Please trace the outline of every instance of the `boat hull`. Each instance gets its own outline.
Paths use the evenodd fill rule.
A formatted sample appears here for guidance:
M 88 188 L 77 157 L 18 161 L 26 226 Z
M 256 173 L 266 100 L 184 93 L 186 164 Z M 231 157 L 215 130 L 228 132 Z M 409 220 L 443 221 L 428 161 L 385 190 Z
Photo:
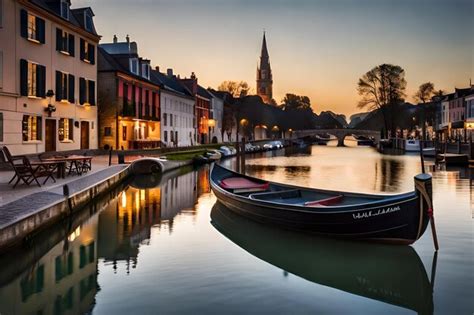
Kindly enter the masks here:
M 393 198 L 391 202 L 382 201 L 366 206 L 346 206 L 339 209 L 319 209 L 283 204 L 277 204 L 248 198 L 234 194 L 220 187 L 211 174 L 211 187 L 218 200 L 228 208 L 234 212 L 256 221 L 295 230 L 332 237 L 374 241 L 397 244 L 412 244 L 422 235 L 428 224 L 429 218 L 426 212 L 427 206 L 421 196 L 416 192 L 405 194 L 398 200 Z

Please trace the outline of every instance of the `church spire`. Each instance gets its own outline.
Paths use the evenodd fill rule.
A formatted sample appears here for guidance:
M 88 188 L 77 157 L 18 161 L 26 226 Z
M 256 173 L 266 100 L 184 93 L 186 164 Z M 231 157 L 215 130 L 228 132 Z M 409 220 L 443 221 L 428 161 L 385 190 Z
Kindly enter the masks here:
M 273 101 L 272 94 L 272 87 L 273 83 L 272 74 L 269 57 L 266 40 L 266 32 L 264 31 L 259 65 L 257 67 L 257 95 L 259 95 L 265 103 L 269 104 Z

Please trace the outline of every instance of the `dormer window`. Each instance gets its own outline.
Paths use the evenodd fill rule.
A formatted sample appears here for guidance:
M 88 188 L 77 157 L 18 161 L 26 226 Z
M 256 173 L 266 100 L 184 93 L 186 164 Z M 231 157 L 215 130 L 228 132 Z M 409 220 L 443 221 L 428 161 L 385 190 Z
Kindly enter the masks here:
M 142 77 L 143 77 L 149 80 L 150 78 L 150 65 L 145 63 L 145 64 L 142 65 Z
M 134 74 L 139 75 L 139 67 L 138 60 L 137 58 L 133 58 L 131 59 L 130 60 L 130 72 L 132 72 Z
M 85 24 L 85 29 L 90 32 L 92 32 L 93 24 L 92 16 L 90 12 L 85 12 L 85 21 L 84 26 Z
M 61 13 L 61 17 L 67 20 L 69 20 L 69 5 L 68 1 L 64 0 L 61 0 L 60 7 Z

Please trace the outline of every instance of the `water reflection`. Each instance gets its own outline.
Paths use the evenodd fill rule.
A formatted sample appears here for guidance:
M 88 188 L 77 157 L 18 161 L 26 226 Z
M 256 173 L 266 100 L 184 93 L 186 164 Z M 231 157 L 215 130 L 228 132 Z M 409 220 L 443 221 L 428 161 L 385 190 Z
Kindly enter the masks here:
M 355 294 L 413 310 L 421 314 L 433 314 L 433 291 L 422 262 L 411 246 L 392 246 L 345 242 L 323 239 L 294 232 L 283 230 L 260 224 L 237 215 L 226 208 L 218 201 L 213 208 L 211 214 L 212 223 L 216 229 L 236 244 L 253 255 L 267 262 L 284 270 L 285 278 L 290 273 L 313 282 Z
M 128 187 L 119 187 L 97 202 L 60 226 L 36 236 L 28 247 L 17 250 L 9 255 L 0 256 L 0 314 L 62 314 L 66 313 L 79 314 L 91 312 L 95 302 L 96 293 L 100 290 L 97 280 L 98 260 L 102 259 L 107 264 L 112 264 L 116 272 L 118 262 L 126 263 L 126 273 L 137 266 L 140 246 L 149 245 L 152 227 L 165 230 L 171 234 L 173 230 L 173 219 L 179 212 L 195 216 L 195 204 L 199 195 L 210 191 L 208 180 L 208 169 L 204 168 L 196 171 L 190 168 L 169 173 L 164 176 L 135 177 Z

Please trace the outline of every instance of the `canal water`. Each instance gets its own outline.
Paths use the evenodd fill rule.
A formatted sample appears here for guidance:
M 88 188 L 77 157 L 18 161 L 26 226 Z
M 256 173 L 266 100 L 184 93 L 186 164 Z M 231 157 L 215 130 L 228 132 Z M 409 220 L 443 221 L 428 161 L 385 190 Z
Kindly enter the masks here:
M 323 239 L 261 225 L 235 215 L 216 203 L 216 199 L 210 190 L 208 168 L 179 170 L 160 177 L 139 177 L 110 193 L 61 226 L 32 238 L 24 248 L 0 257 L 0 314 L 138 314 L 209 313 L 364 314 L 472 314 L 474 310 L 473 216 L 474 198 L 472 190 L 473 176 L 469 169 L 438 169 L 428 160 L 428 167 L 433 174 L 434 201 L 440 251 L 435 254 L 429 229 L 414 246 L 388 246 Z M 405 192 L 413 189 L 413 178 L 421 169 L 417 155 L 383 156 L 371 148 L 349 147 L 313 146 L 299 149 L 292 148 L 259 154 L 247 158 L 246 173 L 260 177 L 290 184 L 339 190 L 373 193 L 392 193 Z M 223 165 L 235 167 L 235 160 L 226 160 Z

